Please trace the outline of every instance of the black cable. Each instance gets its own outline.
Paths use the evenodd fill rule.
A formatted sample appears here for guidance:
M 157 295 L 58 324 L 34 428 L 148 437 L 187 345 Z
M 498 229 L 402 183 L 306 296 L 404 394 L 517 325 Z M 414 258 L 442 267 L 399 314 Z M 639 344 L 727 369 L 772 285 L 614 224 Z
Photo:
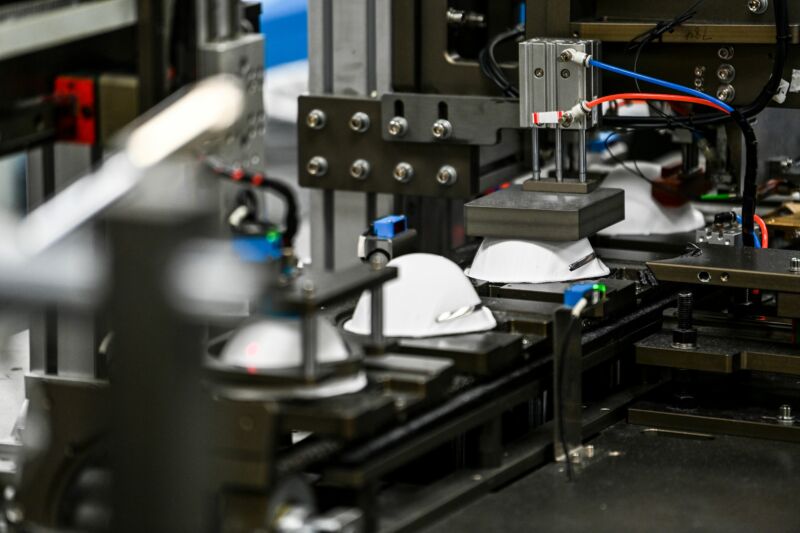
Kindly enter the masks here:
M 219 177 L 223 177 L 238 183 L 245 183 L 251 186 L 264 189 L 269 192 L 275 193 L 283 199 L 286 209 L 284 217 L 283 247 L 292 247 L 299 228 L 299 212 L 297 200 L 293 190 L 289 185 L 279 180 L 260 174 L 254 174 L 248 173 L 241 169 L 226 166 L 216 160 L 210 158 L 205 161 L 209 168 Z
M 517 26 L 500 34 L 493 38 L 485 48 L 480 51 L 478 60 L 482 73 L 496 85 L 498 86 L 505 96 L 512 98 L 519 97 L 519 91 L 507 78 L 497 62 L 495 54 L 495 50 L 500 44 L 509 40 L 516 39 L 523 36 L 525 32 L 524 25 L 517 25 Z
M 774 54 L 773 67 L 770 77 L 760 93 L 752 103 L 739 109 L 740 113 L 746 118 L 751 118 L 761 112 L 777 94 L 786 64 L 791 37 L 789 23 L 788 0 L 774 0 L 773 4 L 776 30 L 776 38 Z M 716 125 L 729 120 L 730 116 L 722 113 L 705 113 L 689 117 L 674 117 L 669 122 L 658 118 L 640 117 L 604 117 L 604 124 L 616 127 L 629 127 L 639 129 L 659 129 L 675 127 Z

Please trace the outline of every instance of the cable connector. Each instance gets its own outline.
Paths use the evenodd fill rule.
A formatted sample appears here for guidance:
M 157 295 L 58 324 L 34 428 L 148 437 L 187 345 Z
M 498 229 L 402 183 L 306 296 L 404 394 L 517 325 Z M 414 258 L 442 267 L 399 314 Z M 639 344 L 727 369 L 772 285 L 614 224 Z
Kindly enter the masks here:
M 561 52 L 560 59 L 564 62 L 571 62 L 588 68 L 590 62 L 592 58 L 591 54 L 586 54 L 588 53 L 578 51 L 574 49 L 568 49 Z

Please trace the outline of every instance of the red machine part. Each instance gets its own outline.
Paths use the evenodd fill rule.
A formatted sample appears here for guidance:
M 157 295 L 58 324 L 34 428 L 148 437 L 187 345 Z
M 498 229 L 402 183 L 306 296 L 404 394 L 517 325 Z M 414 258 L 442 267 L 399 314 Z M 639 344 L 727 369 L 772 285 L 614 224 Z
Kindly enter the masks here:
M 58 76 L 55 81 L 54 93 L 56 97 L 69 97 L 73 99 L 74 104 L 72 108 L 73 112 L 59 121 L 59 140 L 91 145 L 96 143 L 96 116 L 95 80 L 89 77 L 69 76 Z

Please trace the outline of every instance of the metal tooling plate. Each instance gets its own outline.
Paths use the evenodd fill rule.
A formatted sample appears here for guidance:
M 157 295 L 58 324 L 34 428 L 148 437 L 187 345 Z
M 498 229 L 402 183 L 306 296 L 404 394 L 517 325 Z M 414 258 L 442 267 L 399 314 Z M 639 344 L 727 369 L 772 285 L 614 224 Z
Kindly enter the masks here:
M 522 357 L 523 347 L 522 336 L 514 334 L 498 332 L 459 335 L 427 339 L 404 339 L 399 341 L 396 350 L 402 353 L 444 357 L 453 360 L 457 371 L 469 374 L 482 375 L 490 375 L 507 368 L 514 362 Z
M 385 142 L 382 137 L 381 102 L 377 100 L 336 97 L 301 97 L 299 102 L 298 137 L 300 173 L 300 186 L 321 189 L 456 198 L 472 197 L 479 192 L 479 153 L 477 147 L 465 145 L 398 142 Z M 324 157 L 328 163 L 328 172 L 322 177 L 311 176 L 306 170 L 307 161 L 316 156 Z M 353 132 L 349 127 L 350 118 L 357 112 L 364 112 L 370 117 L 371 127 L 364 133 Z M 457 171 L 458 179 L 452 186 L 442 186 L 436 180 L 437 173 L 444 165 L 450 165 Z M 306 115 L 315 108 L 326 113 L 326 126 L 318 131 L 306 126 Z M 414 177 L 407 183 L 401 183 L 393 178 L 394 167 L 403 161 L 414 167 Z M 371 170 L 366 179 L 354 179 L 350 174 L 351 165 L 360 158 L 370 162 Z
M 740 350 L 734 340 L 712 337 L 699 337 L 696 349 L 679 349 L 672 346 L 672 333 L 661 332 L 651 336 L 635 344 L 636 350 L 636 360 L 637 364 L 713 372 L 731 373 L 739 369 L 738 354 Z
M 600 189 L 588 194 L 535 193 L 523 191 L 520 186 L 514 186 L 477 199 L 465 205 L 465 222 L 467 235 L 475 237 L 490 237 L 547 241 L 577 241 L 625 219 L 624 191 L 616 189 Z
M 800 318 L 800 294 L 783 293 L 779 293 L 777 299 L 777 314 L 779 317 L 792 318 Z
M 668 332 L 660 332 L 636 343 L 636 360 L 639 364 L 710 372 L 731 373 L 738 370 L 751 370 L 793 375 L 800 375 L 800 348 L 789 345 L 729 337 L 720 337 L 705 335 L 698 335 L 697 349 L 680 349 L 672 346 L 672 334 Z
M 601 180 L 589 180 L 582 182 L 576 179 L 566 179 L 560 182 L 553 178 L 538 179 L 529 179 L 522 184 L 523 190 L 533 192 L 571 193 L 572 194 L 585 194 L 596 190 L 599 186 Z
M 680 410 L 667 403 L 644 401 L 635 404 L 629 409 L 628 416 L 629 423 L 683 431 L 732 435 L 800 443 L 800 423 L 784 424 L 778 422 L 774 406 L 768 409 L 762 406 L 740 406 L 734 410 L 702 405 L 690 410 Z
M 591 442 L 595 451 L 594 457 L 587 461 L 574 482 L 567 482 L 562 464 L 551 463 L 508 485 L 498 484 L 472 504 L 454 506 L 454 513 L 421 533 L 479 532 L 527 533 L 533 530 L 567 533 L 591 531 L 600 533 L 655 530 L 664 533 L 699 531 L 751 532 L 758 531 L 787 532 L 800 530 L 800 514 L 797 510 L 796 494 L 800 489 L 800 445 L 728 436 L 707 437 L 653 432 L 623 422 L 603 432 Z
M 381 128 L 384 141 L 395 142 L 399 141 L 423 143 L 492 145 L 499 143 L 499 130 L 504 129 L 516 129 L 519 125 L 519 104 L 517 100 L 488 97 L 449 95 L 431 95 L 400 93 L 384 94 L 381 101 L 383 123 Z M 409 122 L 407 134 L 403 138 L 392 137 L 388 132 L 388 124 L 396 115 L 396 110 L 401 104 L 403 108 L 403 115 Z M 441 118 L 446 118 L 454 126 L 450 139 L 439 141 L 432 136 L 432 125 Z M 442 116 L 442 104 L 446 107 L 446 116 Z
M 754 288 L 792 293 L 800 293 L 800 274 L 790 272 L 790 262 L 793 257 L 800 257 L 800 252 L 774 249 L 732 248 L 721 246 L 702 246 L 700 255 L 685 255 L 674 259 L 650 262 L 647 264 L 659 281 L 664 281 L 693 284 L 705 284 L 735 288 Z M 707 273 L 709 281 L 701 282 Z
M 307 402 L 281 402 L 279 408 L 279 418 L 282 431 L 307 431 L 323 435 L 338 436 L 349 440 L 363 437 L 373 434 L 395 419 L 396 411 L 393 398 L 386 396 L 381 392 L 367 391 L 361 393 Z
M 295 310 L 299 311 L 313 309 L 343 300 L 347 298 L 360 295 L 362 291 L 379 286 L 397 277 L 397 269 L 390 267 L 376 270 L 367 265 L 361 264 L 342 270 L 336 271 L 319 271 L 311 270 L 306 272 L 288 287 L 271 293 L 272 305 L 283 310 Z
M 454 363 L 451 359 L 412 356 L 389 353 L 382 356 L 372 356 L 365 358 L 364 365 L 371 379 L 380 384 L 387 390 L 393 393 L 410 394 L 422 400 L 430 400 L 440 397 L 447 391 L 455 374 Z
M 574 283 L 545 283 L 543 284 L 508 284 L 500 286 L 493 286 L 490 290 L 490 295 L 500 298 L 510 298 L 524 300 L 531 300 L 544 302 L 559 303 L 563 302 L 564 292 Z M 594 316 L 601 317 L 621 309 L 634 305 L 636 301 L 636 283 L 630 280 L 612 279 L 597 280 L 607 286 L 606 300 L 593 308 Z
M 498 321 L 515 333 L 538 335 L 542 337 L 550 337 L 552 330 L 553 314 L 561 305 L 556 303 L 542 302 L 518 299 L 482 297 L 482 303 L 492 311 Z

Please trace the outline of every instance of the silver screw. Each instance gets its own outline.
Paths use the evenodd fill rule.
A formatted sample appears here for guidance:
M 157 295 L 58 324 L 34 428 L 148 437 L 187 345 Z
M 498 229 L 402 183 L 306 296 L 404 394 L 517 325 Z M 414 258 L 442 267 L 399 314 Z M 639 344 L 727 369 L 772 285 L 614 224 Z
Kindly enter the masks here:
M 439 119 L 433 124 L 432 129 L 432 133 L 434 137 L 439 140 L 444 140 L 450 138 L 453 132 L 453 127 L 449 120 L 443 119 Z
M 706 71 L 706 67 L 704 66 L 696 66 L 694 70 L 694 75 L 699 78 L 704 76 Z
M 696 78 L 694 81 L 694 86 L 698 89 L 702 89 L 702 88 L 704 85 L 704 78 Z
M 315 110 L 310 111 L 306 118 L 306 123 L 309 128 L 317 130 L 321 130 L 325 127 L 327 120 L 326 114 L 322 111 L 318 109 L 313 109 Z
M 569 79 L 571 75 L 570 71 L 567 69 L 563 69 L 560 74 L 563 79 Z
M 790 271 L 797 273 L 800 273 L 800 257 L 793 257 L 790 262 Z
M 735 69 L 732 65 L 728 64 L 723 64 L 718 68 L 717 72 L 717 76 L 720 81 L 724 83 L 731 83 L 735 79 L 736 73 Z
M 449 165 L 444 165 L 446 166 L 441 167 L 437 173 L 436 179 L 439 184 L 443 186 L 451 186 L 455 184 L 458 180 L 458 176 L 457 172 L 455 168 Z
M 735 88 L 731 85 L 723 85 L 718 88 L 716 95 L 718 99 L 726 103 L 731 102 L 735 99 Z
M 562 115 L 561 120 L 561 125 L 564 127 L 570 127 L 573 123 L 574 122 L 574 118 L 573 114 L 569 112 L 566 112 Z
M 759 15 L 765 13 L 768 8 L 769 3 L 768 0 L 748 0 L 747 5 L 747 10 L 752 14 Z
M 363 180 L 367 178 L 371 170 L 371 166 L 369 162 L 363 159 L 358 159 L 351 164 L 350 173 L 351 177 L 358 180 Z
M 537 78 L 542 78 L 544 75 L 544 70 L 541 68 L 536 68 L 534 71 L 534 76 Z
M 777 420 L 782 423 L 794 423 L 795 418 L 792 412 L 792 408 L 789 404 L 784 404 L 779 407 L 778 413 Z
M 734 48 L 731 46 L 727 46 L 725 47 L 721 47 L 718 51 L 718 55 L 719 59 L 726 61 L 733 59 L 734 55 Z
M 396 137 L 401 137 L 405 135 L 408 130 L 408 121 L 403 117 L 395 117 L 390 120 L 388 127 L 388 131 L 391 136 Z
M 369 129 L 370 125 L 370 117 L 366 113 L 360 112 L 356 112 L 351 118 L 349 122 L 349 126 L 352 131 L 359 133 L 364 133 Z
M 565 50 L 561 53 L 560 58 L 562 62 L 569 62 L 573 59 L 573 54 L 571 50 Z
M 395 168 L 393 172 L 393 176 L 395 180 L 401 183 L 408 183 L 414 176 L 414 168 L 409 164 L 404 162 L 400 162 Z
M 327 160 L 323 157 L 319 156 L 315 156 L 310 159 L 308 163 L 306 168 L 308 173 L 313 176 L 319 177 L 324 176 L 327 172 L 328 168 L 328 164 Z

